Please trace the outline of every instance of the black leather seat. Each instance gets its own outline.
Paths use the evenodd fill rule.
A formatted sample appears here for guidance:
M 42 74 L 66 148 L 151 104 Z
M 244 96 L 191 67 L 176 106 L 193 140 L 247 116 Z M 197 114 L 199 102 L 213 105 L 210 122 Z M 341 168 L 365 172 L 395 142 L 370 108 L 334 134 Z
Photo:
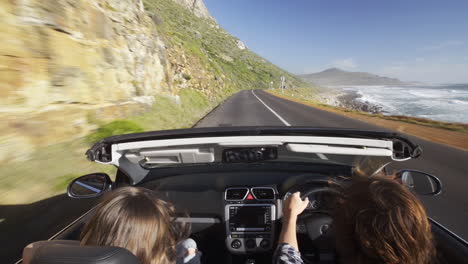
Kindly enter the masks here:
M 82 246 L 80 246 L 78 241 L 62 240 L 56 240 L 52 241 L 41 241 L 30 244 L 23 251 L 23 264 L 140 264 L 137 258 L 129 251 L 123 248 L 115 247 Z

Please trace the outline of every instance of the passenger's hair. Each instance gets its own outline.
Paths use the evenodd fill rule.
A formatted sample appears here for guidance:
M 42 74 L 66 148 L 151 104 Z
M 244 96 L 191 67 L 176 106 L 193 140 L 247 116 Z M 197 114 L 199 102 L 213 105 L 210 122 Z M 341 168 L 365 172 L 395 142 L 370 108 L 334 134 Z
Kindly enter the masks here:
M 185 238 L 188 233 L 188 226 L 173 221 L 174 213 L 174 207 L 169 203 L 159 199 L 155 195 L 152 191 L 146 189 L 133 187 L 123 187 L 109 193 L 105 196 L 97 207 L 94 215 L 85 227 L 81 235 L 81 245 L 113 246 L 125 248 L 132 252 L 140 261 L 143 264 L 159 264 L 174 263 L 176 255 L 175 249 L 176 243 Z
M 336 235 L 336 247 L 342 263 L 361 264 L 374 263 L 397 264 L 409 264 L 413 263 L 424 264 L 430 263 L 435 254 L 433 239 L 429 222 L 424 208 L 415 196 L 404 186 L 392 178 L 379 176 L 373 177 L 360 177 L 349 187 L 344 189 L 344 197 L 339 203 L 334 213 L 334 224 Z

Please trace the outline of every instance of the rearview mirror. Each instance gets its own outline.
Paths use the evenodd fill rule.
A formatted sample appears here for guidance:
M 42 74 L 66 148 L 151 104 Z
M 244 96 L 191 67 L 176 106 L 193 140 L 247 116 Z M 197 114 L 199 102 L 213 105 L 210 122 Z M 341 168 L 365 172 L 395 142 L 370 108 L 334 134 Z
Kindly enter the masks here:
M 88 174 L 80 177 L 72 181 L 69 185 L 67 191 L 69 197 L 74 198 L 89 198 L 96 197 L 100 195 L 105 191 L 110 188 L 112 182 L 110 178 L 107 174 L 103 173 L 94 173 L 92 174 Z
M 413 170 L 402 170 L 397 174 L 402 183 L 415 193 L 421 195 L 428 195 L 435 196 L 441 193 L 442 189 L 442 185 L 440 180 L 435 176 L 428 174 L 424 172 Z

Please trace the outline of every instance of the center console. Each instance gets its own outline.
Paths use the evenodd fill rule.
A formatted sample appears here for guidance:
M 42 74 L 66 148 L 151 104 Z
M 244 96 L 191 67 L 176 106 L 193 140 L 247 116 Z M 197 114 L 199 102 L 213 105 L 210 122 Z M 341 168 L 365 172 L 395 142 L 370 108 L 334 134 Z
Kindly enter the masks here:
M 251 253 L 269 251 L 272 247 L 274 237 L 276 214 L 276 206 L 275 204 L 276 190 L 270 187 L 259 187 L 247 188 L 241 187 L 239 188 L 228 188 L 225 192 L 225 218 L 227 235 L 226 242 L 227 247 L 231 252 L 240 254 L 245 253 Z

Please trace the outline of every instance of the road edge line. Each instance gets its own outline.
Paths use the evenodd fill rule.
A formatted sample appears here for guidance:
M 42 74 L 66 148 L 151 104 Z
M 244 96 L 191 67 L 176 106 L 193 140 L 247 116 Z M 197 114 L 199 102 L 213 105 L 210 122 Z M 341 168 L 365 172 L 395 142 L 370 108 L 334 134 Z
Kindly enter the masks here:
M 291 124 L 289 123 L 277 113 L 270 107 L 259 98 L 254 92 L 254 90 L 251 90 L 252 94 L 269 110 L 281 121 L 287 126 L 291 126 Z
M 287 126 L 291 126 L 291 124 L 290 124 L 283 118 L 270 107 L 264 102 L 255 94 L 254 90 L 251 90 L 252 94 L 269 110 Z M 329 160 L 327 156 L 321 153 L 315 153 L 320 159 L 325 160 Z

